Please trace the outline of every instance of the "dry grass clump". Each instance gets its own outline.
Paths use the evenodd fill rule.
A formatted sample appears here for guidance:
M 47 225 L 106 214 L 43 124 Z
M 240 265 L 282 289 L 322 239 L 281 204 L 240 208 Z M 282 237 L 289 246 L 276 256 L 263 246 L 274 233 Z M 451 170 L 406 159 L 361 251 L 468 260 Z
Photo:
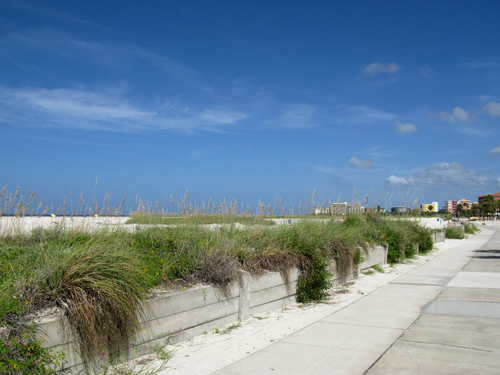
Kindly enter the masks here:
M 304 269 L 306 268 L 307 260 L 301 252 L 291 252 L 284 249 L 273 248 L 255 249 L 246 248 L 245 250 L 239 253 L 241 268 L 254 275 L 259 275 L 266 271 L 276 272 L 280 272 L 284 279 L 288 288 L 290 285 L 290 270 L 294 268 Z
M 337 237 L 332 237 L 326 242 L 325 246 L 327 253 L 331 254 L 331 257 L 335 260 L 336 266 L 336 271 L 338 276 L 341 280 L 345 280 L 350 271 L 352 270 L 355 262 L 356 249 L 353 245 L 348 243 L 345 239 Z
M 196 257 L 198 258 L 192 276 L 195 281 L 211 284 L 218 288 L 226 296 L 230 296 L 230 284 L 237 279 L 239 267 L 239 262 L 232 252 L 228 251 L 218 251 L 214 249 L 210 249 Z
M 115 354 L 121 350 L 126 349 L 137 325 L 137 317 L 141 310 L 144 288 L 140 279 L 146 275 L 141 274 L 139 262 L 133 256 L 109 247 L 97 247 L 93 248 L 85 248 L 69 253 L 40 286 L 40 298 L 57 305 L 63 310 L 72 331 L 79 344 L 80 352 L 85 363 L 89 364 L 104 353 Z

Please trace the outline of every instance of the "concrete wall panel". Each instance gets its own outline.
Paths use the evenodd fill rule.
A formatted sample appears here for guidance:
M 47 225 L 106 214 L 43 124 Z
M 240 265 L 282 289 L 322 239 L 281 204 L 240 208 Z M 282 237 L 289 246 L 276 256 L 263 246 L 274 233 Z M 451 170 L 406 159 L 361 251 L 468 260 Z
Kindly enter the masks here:
M 240 280 L 231 285 L 229 296 L 211 286 L 201 286 L 178 292 L 170 292 L 147 301 L 143 315 L 139 317 L 139 325 L 136 337 L 132 340 L 129 353 L 132 358 L 153 352 L 157 348 L 169 343 L 174 344 L 194 336 L 209 332 L 253 315 L 277 309 L 281 309 L 295 302 L 296 285 L 299 273 L 298 269 L 291 269 L 288 285 L 280 272 L 269 272 L 254 278 L 244 271 L 240 271 Z M 44 346 L 57 350 L 64 350 L 66 354 L 65 368 L 81 369 L 82 365 L 69 330 L 64 329 L 60 317 L 45 318 L 38 325 Z M 376 264 L 386 263 L 387 251 L 384 247 L 376 247 L 363 255 L 365 259 L 361 264 L 351 270 L 346 280 L 349 280 L 356 276 L 360 269 L 368 268 Z M 334 284 L 346 281 L 334 276 Z M 335 262 L 331 267 L 335 272 Z

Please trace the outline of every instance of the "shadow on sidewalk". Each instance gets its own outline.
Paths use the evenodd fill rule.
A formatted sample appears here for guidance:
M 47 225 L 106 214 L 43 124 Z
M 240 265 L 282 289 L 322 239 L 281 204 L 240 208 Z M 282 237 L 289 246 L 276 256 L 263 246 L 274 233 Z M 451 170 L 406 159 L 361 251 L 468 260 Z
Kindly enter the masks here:
M 479 253 L 481 255 L 474 255 L 474 258 L 483 259 L 500 259 L 500 250 L 476 250 L 475 253 Z

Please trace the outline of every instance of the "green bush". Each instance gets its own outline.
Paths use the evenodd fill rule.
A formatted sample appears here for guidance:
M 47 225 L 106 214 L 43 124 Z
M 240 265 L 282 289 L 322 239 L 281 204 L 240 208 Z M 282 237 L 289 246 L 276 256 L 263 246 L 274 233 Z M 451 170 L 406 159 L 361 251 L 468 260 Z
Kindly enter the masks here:
M 475 233 L 480 230 L 474 225 L 469 223 L 465 223 L 464 226 L 464 232 L 467 234 L 475 234 Z
M 383 224 L 380 229 L 381 229 L 383 241 L 384 241 L 388 248 L 388 263 L 392 264 L 397 263 L 404 260 L 404 249 L 405 247 L 404 234 L 400 228 L 392 222 L 388 222 Z
M 406 244 L 404 251 L 405 257 L 407 259 L 412 258 L 417 254 L 417 250 L 414 244 Z
M 26 328 L 14 335 L 10 335 L 6 340 L 0 338 L 0 374 L 11 375 L 45 375 L 54 374 L 55 368 L 59 366 L 64 354 L 58 354 L 42 346 L 40 341 L 36 337 L 33 329 Z
M 331 284 L 330 280 L 331 274 L 328 269 L 333 254 L 327 252 L 325 245 L 325 235 L 326 229 L 325 225 L 319 225 L 303 222 L 298 225 L 284 231 L 277 231 L 279 237 L 275 239 L 292 253 L 297 254 L 298 259 L 304 259 L 299 265 L 300 275 L 297 284 L 297 301 L 302 302 L 307 302 L 318 301 L 324 299 Z
M 322 258 L 312 255 L 309 259 L 311 264 L 300 277 L 297 283 L 296 292 L 296 298 L 298 302 L 304 303 L 323 300 L 327 295 L 327 291 L 331 286 L 331 274 L 328 270 L 328 262 Z
M 463 227 L 459 226 L 450 226 L 445 229 L 445 238 L 450 239 L 463 239 L 465 236 Z
M 419 226 L 416 225 L 414 228 L 414 232 L 416 236 L 416 243 L 418 243 L 419 247 L 419 253 L 425 254 L 432 250 L 434 245 L 432 233 L 429 229 Z

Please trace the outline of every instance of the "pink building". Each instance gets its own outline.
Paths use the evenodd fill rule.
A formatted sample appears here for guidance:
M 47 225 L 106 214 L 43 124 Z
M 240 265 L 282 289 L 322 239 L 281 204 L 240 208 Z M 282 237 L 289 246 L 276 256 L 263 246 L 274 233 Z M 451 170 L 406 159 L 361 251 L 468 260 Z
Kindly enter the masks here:
M 456 213 L 457 205 L 460 204 L 462 205 L 464 209 L 468 209 L 472 208 L 472 203 L 468 200 L 463 198 L 460 200 L 447 200 L 443 208 L 449 212 L 450 213 L 454 214 Z

